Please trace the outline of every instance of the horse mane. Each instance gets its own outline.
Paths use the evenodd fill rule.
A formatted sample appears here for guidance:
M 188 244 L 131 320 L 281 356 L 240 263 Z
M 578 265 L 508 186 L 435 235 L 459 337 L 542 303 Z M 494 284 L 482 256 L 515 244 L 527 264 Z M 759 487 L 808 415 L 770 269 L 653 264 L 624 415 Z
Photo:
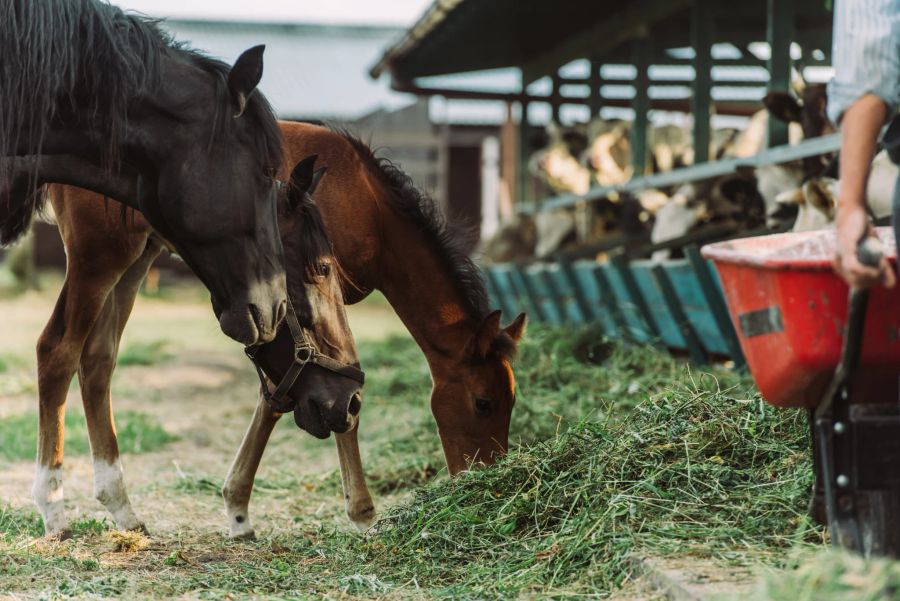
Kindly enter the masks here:
M 135 98 L 153 91 L 161 84 L 162 55 L 171 54 L 187 61 L 215 76 L 217 103 L 215 108 L 213 136 L 217 137 L 229 125 L 230 101 L 227 89 L 228 65 L 205 56 L 176 41 L 159 27 L 159 21 L 130 14 L 99 0 L 3 0 L 0 4 L 0 156 L 16 155 L 19 145 L 28 141 L 27 153 L 39 155 L 52 122 L 73 121 L 77 113 L 87 115 L 102 144 L 99 156 L 104 167 L 111 168 L 118 163 L 120 142 L 128 121 L 128 106 Z M 251 120 L 256 154 L 268 167 L 281 164 L 281 137 L 271 108 L 263 96 L 257 92 L 251 96 L 244 116 Z M 29 226 L 31 210 L 38 205 L 30 199 L 27 207 L 4 207 L 7 214 L 15 213 L 15 223 L 4 226 L 0 243 L 5 244 L 15 240 Z
M 345 139 L 353 148 L 365 165 L 389 191 L 388 201 L 393 209 L 420 230 L 431 243 L 443 263 L 453 276 L 454 283 L 463 301 L 463 307 L 470 318 L 479 323 L 489 311 L 488 296 L 480 270 L 464 249 L 466 243 L 474 234 L 473 228 L 458 225 L 448 221 L 432 198 L 417 188 L 411 177 L 389 159 L 377 156 L 370 146 L 346 130 L 337 128 L 330 129 Z

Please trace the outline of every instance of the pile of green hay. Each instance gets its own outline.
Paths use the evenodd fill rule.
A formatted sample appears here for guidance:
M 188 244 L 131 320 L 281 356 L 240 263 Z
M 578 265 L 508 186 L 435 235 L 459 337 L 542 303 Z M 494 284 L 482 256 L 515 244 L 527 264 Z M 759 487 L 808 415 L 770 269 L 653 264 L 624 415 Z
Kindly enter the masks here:
M 712 556 L 732 558 L 763 557 L 803 540 L 821 540 L 821 533 L 810 525 L 805 512 L 811 478 L 806 418 L 801 412 L 771 408 L 754 393 L 746 378 L 727 373 L 700 373 L 651 349 L 611 347 L 602 366 L 582 361 L 571 351 L 579 347 L 555 333 L 554 344 L 540 338 L 553 335 L 539 330 L 534 347 L 524 349 L 523 412 L 516 421 L 535 416 L 539 425 L 527 432 L 532 440 L 516 449 L 500 465 L 422 487 L 410 502 L 393 507 L 377 525 L 363 548 L 367 565 L 382 581 L 413 582 L 440 594 L 494 597 L 553 591 L 563 595 L 612 590 L 629 576 L 629 556 L 638 553 Z M 585 417 L 557 436 L 554 430 L 572 414 Z M 543 408 L 555 408 L 558 417 L 549 436 Z M 644 397 L 642 402 L 615 394 L 615 386 L 623 393 Z M 615 409 L 617 402 L 633 406 L 625 415 Z M 590 396 L 594 411 L 587 411 L 580 397 Z

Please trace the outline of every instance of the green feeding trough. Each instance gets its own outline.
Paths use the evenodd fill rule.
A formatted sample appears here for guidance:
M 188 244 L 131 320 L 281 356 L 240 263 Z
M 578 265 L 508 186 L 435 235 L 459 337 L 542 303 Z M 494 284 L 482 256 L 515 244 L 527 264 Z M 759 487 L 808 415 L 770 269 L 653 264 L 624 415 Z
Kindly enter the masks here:
M 599 323 L 606 337 L 644 343 L 660 343 L 674 351 L 687 352 L 694 360 L 705 361 L 711 357 L 732 359 L 736 364 L 743 364 L 743 358 L 716 272 L 708 262 L 701 258 L 696 247 L 685 248 L 686 258 L 658 262 L 650 260 L 627 260 L 623 254 L 602 262 L 584 259 L 573 262 L 537 263 L 525 266 L 510 263 L 494 265 L 484 268 L 492 302 L 508 314 L 526 311 L 534 321 L 556 325 L 568 323 Z

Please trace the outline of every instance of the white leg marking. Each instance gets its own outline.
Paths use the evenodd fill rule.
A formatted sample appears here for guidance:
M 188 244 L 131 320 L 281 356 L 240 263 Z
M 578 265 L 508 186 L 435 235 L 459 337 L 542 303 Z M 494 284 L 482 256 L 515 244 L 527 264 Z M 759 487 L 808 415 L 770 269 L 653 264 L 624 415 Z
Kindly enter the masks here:
M 103 504 L 112 515 L 119 530 L 132 530 L 143 529 L 143 523 L 138 519 L 133 510 L 126 491 L 121 463 L 117 457 L 111 464 L 104 460 L 94 460 L 94 497 Z
M 255 532 L 250 520 L 248 508 L 249 502 L 239 503 L 234 503 L 233 500 L 226 497 L 226 512 L 228 516 L 230 538 L 251 538 L 255 537 Z
M 56 535 L 62 533 L 68 529 L 68 523 L 66 519 L 63 504 L 63 476 L 61 468 L 48 468 L 44 466 L 38 465 L 34 485 L 32 491 L 33 498 L 43 518 L 46 535 Z

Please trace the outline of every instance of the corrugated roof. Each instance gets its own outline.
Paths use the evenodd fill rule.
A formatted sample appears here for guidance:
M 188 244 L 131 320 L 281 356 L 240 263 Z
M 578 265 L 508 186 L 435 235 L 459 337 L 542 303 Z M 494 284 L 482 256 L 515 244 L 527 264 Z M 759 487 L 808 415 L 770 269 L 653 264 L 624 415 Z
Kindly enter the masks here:
M 690 11 L 693 0 L 555 0 L 551 2 L 536 0 L 436 0 L 415 25 L 396 43 L 386 50 L 370 71 L 373 78 L 389 70 L 397 82 L 409 82 L 421 77 L 508 67 L 523 67 L 527 83 L 574 59 L 595 56 L 603 62 L 626 62 L 630 59 L 632 39 L 648 37 L 658 49 L 690 45 Z M 767 0 L 745 0 L 739 3 L 710 1 L 706 5 L 715 22 L 712 42 L 733 42 L 741 45 L 766 38 Z M 830 47 L 831 13 L 823 0 L 794 0 L 795 14 L 792 39 L 805 48 L 818 49 L 826 54 Z
M 164 26 L 179 39 L 228 62 L 233 62 L 243 50 L 261 43 L 266 44 L 264 75 L 259 87 L 282 118 L 350 120 L 382 107 L 395 108 L 413 102 L 413 96 L 390 90 L 387 81 L 374 81 L 367 76 L 367 68 L 380 54 L 383 48 L 403 35 L 403 29 L 388 27 L 331 26 L 318 25 L 167 20 Z

